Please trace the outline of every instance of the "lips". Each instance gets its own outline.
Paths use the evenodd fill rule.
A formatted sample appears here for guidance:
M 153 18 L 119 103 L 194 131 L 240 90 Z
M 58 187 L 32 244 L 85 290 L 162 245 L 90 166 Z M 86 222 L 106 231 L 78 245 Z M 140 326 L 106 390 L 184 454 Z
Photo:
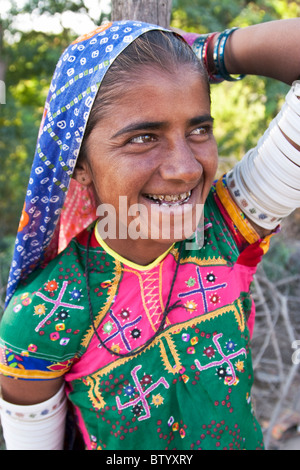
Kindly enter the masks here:
M 164 205 L 178 205 L 186 203 L 189 199 L 191 195 L 192 191 L 176 194 L 144 194 L 144 197 L 153 201 L 157 204 Z

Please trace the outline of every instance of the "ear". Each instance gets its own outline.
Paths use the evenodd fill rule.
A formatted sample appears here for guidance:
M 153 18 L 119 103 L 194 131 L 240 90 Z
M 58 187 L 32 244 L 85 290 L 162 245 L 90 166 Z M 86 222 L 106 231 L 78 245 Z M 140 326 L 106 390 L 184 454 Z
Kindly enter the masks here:
M 76 164 L 72 177 L 79 183 L 85 186 L 87 186 L 91 185 L 93 181 L 91 176 L 91 172 L 87 163 L 88 162 L 83 162 L 80 164 Z

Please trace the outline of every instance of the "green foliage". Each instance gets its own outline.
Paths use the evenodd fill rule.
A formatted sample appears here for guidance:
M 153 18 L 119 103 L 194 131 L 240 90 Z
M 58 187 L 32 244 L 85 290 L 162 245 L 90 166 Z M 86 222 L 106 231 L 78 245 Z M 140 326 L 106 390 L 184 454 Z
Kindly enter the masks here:
M 296 17 L 300 15 L 300 6 L 298 2 L 287 0 L 257 0 L 257 1 L 241 0 L 173 0 L 172 25 L 176 27 L 189 31 L 196 31 L 202 33 L 213 31 L 220 31 L 228 27 L 235 26 L 245 27 L 252 24 L 279 19 L 283 19 Z
M 215 119 L 215 135 L 221 156 L 234 156 L 237 158 L 242 158 L 246 151 L 252 147 L 258 136 L 264 131 L 265 123 L 265 113 L 264 98 L 265 86 L 263 78 L 255 80 L 257 87 L 253 88 L 254 77 L 250 77 L 246 80 L 236 83 L 223 83 L 218 86 L 212 86 L 212 113 Z M 239 130 L 237 136 L 237 129 Z
M 51 15 L 60 14 L 66 11 L 79 12 L 87 14 L 88 10 L 83 0 L 28 0 L 23 7 L 22 10 L 23 13 L 29 13 L 36 12 L 41 15 L 45 13 Z M 17 15 L 20 11 L 18 6 L 16 0 L 12 0 L 11 5 L 10 14 Z
M 261 77 L 250 76 L 237 83 L 225 82 L 216 86 L 212 86 L 212 113 L 215 119 L 215 136 L 218 144 L 220 156 L 230 156 L 239 159 L 243 157 L 248 150 L 255 146 L 259 137 L 262 136 L 268 125 L 278 112 L 289 86 L 270 79 L 266 79 Z
M 244 7 L 248 2 L 244 0 L 240 1 L 224 0 L 221 2 L 218 0 L 192 0 L 188 1 L 184 0 L 173 0 L 172 24 L 175 26 L 188 31 L 190 30 L 202 33 L 213 31 L 221 31 L 229 25 Z

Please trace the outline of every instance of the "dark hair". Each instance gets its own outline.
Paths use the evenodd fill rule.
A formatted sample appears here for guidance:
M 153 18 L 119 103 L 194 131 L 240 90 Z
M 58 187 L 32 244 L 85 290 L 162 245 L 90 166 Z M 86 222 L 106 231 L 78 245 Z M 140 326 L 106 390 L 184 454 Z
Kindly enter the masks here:
M 142 66 L 150 66 L 172 74 L 177 67 L 184 65 L 188 65 L 195 69 L 195 72 L 199 73 L 207 85 L 207 92 L 210 97 L 210 88 L 206 70 L 189 45 L 178 34 L 157 30 L 147 32 L 140 36 L 123 50 L 122 52 L 114 61 L 107 72 L 100 86 L 88 120 L 78 159 L 77 164 L 86 156 L 86 145 L 87 139 L 95 125 L 104 117 L 107 109 L 118 96 L 121 88 L 127 83 L 132 83 L 134 76 L 138 76 L 137 69 Z

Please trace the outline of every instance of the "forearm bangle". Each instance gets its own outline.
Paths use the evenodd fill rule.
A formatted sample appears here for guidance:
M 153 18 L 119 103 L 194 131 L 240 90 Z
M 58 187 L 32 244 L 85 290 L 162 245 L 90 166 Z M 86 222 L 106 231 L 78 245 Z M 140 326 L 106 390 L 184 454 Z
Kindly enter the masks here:
M 235 27 L 234 28 L 228 29 L 221 33 L 220 34 L 215 44 L 213 53 L 213 57 L 216 73 L 220 77 L 227 81 L 239 81 L 245 77 L 244 73 L 237 76 L 234 76 L 228 73 L 225 64 L 225 47 L 228 39 L 232 33 L 239 28 Z
M 277 225 L 295 209 L 300 207 L 300 153 L 296 146 L 300 140 L 300 107 L 298 102 L 300 94 L 300 81 L 295 81 L 287 96 L 285 103 L 279 115 L 273 120 L 268 129 L 253 150 L 249 151 L 241 161 L 237 163 L 227 176 L 228 188 L 233 199 L 249 219 L 264 228 L 271 230 L 275 229 Z
M 197 37 L 194 42 L 192 46 L 193 51 L 197 56 L 203 63 L 208 73 L 210 83 L 215 84 L 219 83 L 225 80 L 228 81 L 237 81 L 243 79 L 245 75 L 234 76 L 228 73 L 225 64 L 225 49 L 227 41 L 229 37 L 232 33 L 239 28 L 234 28 L 228 29 L 223 32 L 219 34 L 214 46 L 213 55 L 214 71 L 210 70 L 208 62 L 208 47 L 210 43 L 218 33 L 203 34 Z
M 62 388 L 50 399 L 34 405 L 17 405 L 4 401 L 0 396 L 0 413 L 3 430 L 3 434 L 7 450 L 63 450 L 64 444 L 65 424 L 67 409 L 67 401 L 64 387 L 60 387 Z
M 209 37 L 209 34 L 202 34 L 196 38 L 192 46 L 192 48 L 197 57 L 201 60 L 203 60 L 203 53 L 205 42 L 206 42 L 208 37 Z
M 293 141 L 296 145 L 300 145 L 299 122 L 299 115 L 298 115 L 285 103 L 280 113 L 276 118 L 278 126 L 285 135 Z
M 209 82 L 212 84 L 216 84 L 224 81 L 224 78 L 213 73 L 209 70 L 208 61 L 208 46 L 211 41 L 218 33 L 210 33 L 208 34 L 204 34 L 197 37 L 193 44 L 192 48 L 194 52 L 197 56 L 203 63 L 207 71 L 209 78 Z

